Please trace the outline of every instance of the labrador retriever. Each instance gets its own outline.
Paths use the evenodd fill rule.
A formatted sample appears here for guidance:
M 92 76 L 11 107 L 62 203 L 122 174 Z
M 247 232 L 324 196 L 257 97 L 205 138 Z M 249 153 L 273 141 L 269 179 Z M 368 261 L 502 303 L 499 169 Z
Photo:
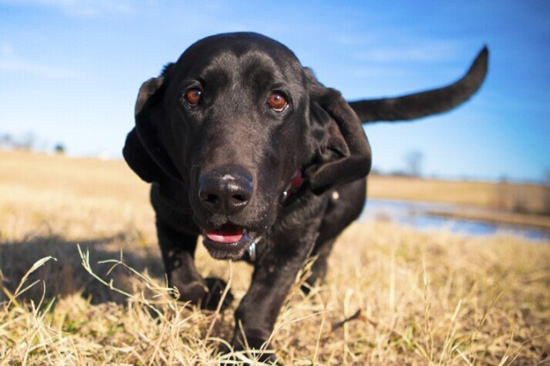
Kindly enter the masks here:
M 439 89 L 393 98 L 347 102 L 337 90 L 326 87 L 318 81 L 311 70 L 302 66 L 296 56 L 281 43 L 257 33 L 229 33 L 204 38 L 188 48 L 175 63 L 167 64 L 160 76 L 148 80 L 141 86 L 135 108 L 135 126 L 127 136 L 123 154 L 130 168 L 145 181 L 151 183 L 151 203 L 155 210 L 158 237 L 169 285 L 175 288 L 180 299 L 212 310 L 218 305 L 225 283 L 218 279 L 203 279 L 194 265 L 194 254 L 199 236 L 211 257 L 223 260 L 245 260 L 254 266 L 251 286 L 235 311 L 236 329 L 231 343 L 235 349 L 265 347 L 283 302 L 305 261 L 312 256 L 316 258 L 307 282 L 310 286 L 323 278 L 327 270 L 327 258 L 338 235 L 361 213 L 366 197 L 366 177 L 371 167 L 371 150 L 361 122 L 408 120 L 446 111 L 467 100 L 482 85 L 487 69 L 488 50 L 483 48 L 466 75 L 453 84 Z M 230 292 L 222 305 L 227 306 L 232 298 Z

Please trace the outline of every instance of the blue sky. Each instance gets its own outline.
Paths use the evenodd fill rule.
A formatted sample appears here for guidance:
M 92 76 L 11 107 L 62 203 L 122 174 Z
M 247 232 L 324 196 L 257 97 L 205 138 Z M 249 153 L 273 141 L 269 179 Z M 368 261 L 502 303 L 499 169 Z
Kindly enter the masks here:
M 470 1 L 331 1 L 303 2 L 282 0 L 275 2 L 92 0 L 0 0 L 0 135 L 6 133 L 20 138 L 32 132 L 40 149 L 51 150 L 56 143 L 63 143 L 71 155 L 106 155 L 119 158 L 125 136 L 133 124 L 133 107 L 139 86 L 144 80 L 157 75 L 167 62 L 174 61 L 194 41 L 215 33 L 246 30 L 263 33 L 284 43 L 294 51 L 304 65 L 312 67 L 325 85 L 337 88 L 350 100 L 366 97 L 393 96 L 445 85 L 461 76 L 484 44 L 488 45 L 491 54 L 489 75 L 480 92 L 471 101 L 450 113 L 407 123 L 370 125 L 365 128 L 373 149 L 375 167 L 385 172 L 404 169 L 406 155 L 415 149 L 423 152 L 422 173 L 450 178 L 541 180 L 550 169 L 550 122 L 547 114 L 550 101 L 550 1 Z

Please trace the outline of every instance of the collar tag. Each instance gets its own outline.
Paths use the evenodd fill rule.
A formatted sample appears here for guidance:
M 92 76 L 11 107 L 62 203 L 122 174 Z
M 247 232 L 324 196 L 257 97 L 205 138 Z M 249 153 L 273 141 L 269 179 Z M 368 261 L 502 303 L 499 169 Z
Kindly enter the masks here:
M 252 261 L 250 262 L 255 262 L 257 255 L 257 247 L 256 249 L 257 244 L 261 241 L 262 237 L 263 236 L 259 236 L 251 243 L 247 250 L 249 258 Z

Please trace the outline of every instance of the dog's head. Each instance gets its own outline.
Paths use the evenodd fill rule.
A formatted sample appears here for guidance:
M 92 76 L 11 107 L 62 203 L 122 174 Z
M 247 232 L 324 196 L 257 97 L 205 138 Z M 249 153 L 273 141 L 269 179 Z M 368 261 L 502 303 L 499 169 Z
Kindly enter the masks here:
M 371 162 L 370 148 L 357 116 L 337 91 L 323 87 L 308 69 L 304 68 L 289 49 L 272 39 L 253 33 L 236 33 L 218 35 L 200 40 L 185 51 L 176 63 L 168 65 L 160 76 L 146 81 L 141 87 L 135 108 L 136 126 L 127 137 L 124 156 L 131 168 L 145 181 L 152 182 L 168 179 L 178 180 L 188 193 L 195 223 L 203 230 L 205 246 L 215 258 L 240 258 L 253 239 L 267 230 L 274 222 L 284 202 L 288 190 L 294 188 L 298 194 L 309 188 L 318 195 L 334 186 L 367 176 Z

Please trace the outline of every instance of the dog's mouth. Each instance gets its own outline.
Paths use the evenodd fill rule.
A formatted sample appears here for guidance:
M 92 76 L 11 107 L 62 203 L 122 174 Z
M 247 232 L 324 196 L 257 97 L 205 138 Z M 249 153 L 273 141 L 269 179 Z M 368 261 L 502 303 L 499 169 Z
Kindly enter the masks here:
M 218 259 L 233 259 L 233 260 L 242 258 L 245 251 L 252 242 L 251 236 L 247 229 L 232 223 L 227 223 L 213 230 L 209 230 L 203 229 L 203 233 L 204 237 L 203 242 L 205 247 L 213 258 Z
M 246 230 L 239 226 L 229 223 L 228 223 L 216 230 L 205 230 L 204 234 L 207 239 L 215 243 L 226 244 L 231 244 L 239 242 L 246 234 Z

